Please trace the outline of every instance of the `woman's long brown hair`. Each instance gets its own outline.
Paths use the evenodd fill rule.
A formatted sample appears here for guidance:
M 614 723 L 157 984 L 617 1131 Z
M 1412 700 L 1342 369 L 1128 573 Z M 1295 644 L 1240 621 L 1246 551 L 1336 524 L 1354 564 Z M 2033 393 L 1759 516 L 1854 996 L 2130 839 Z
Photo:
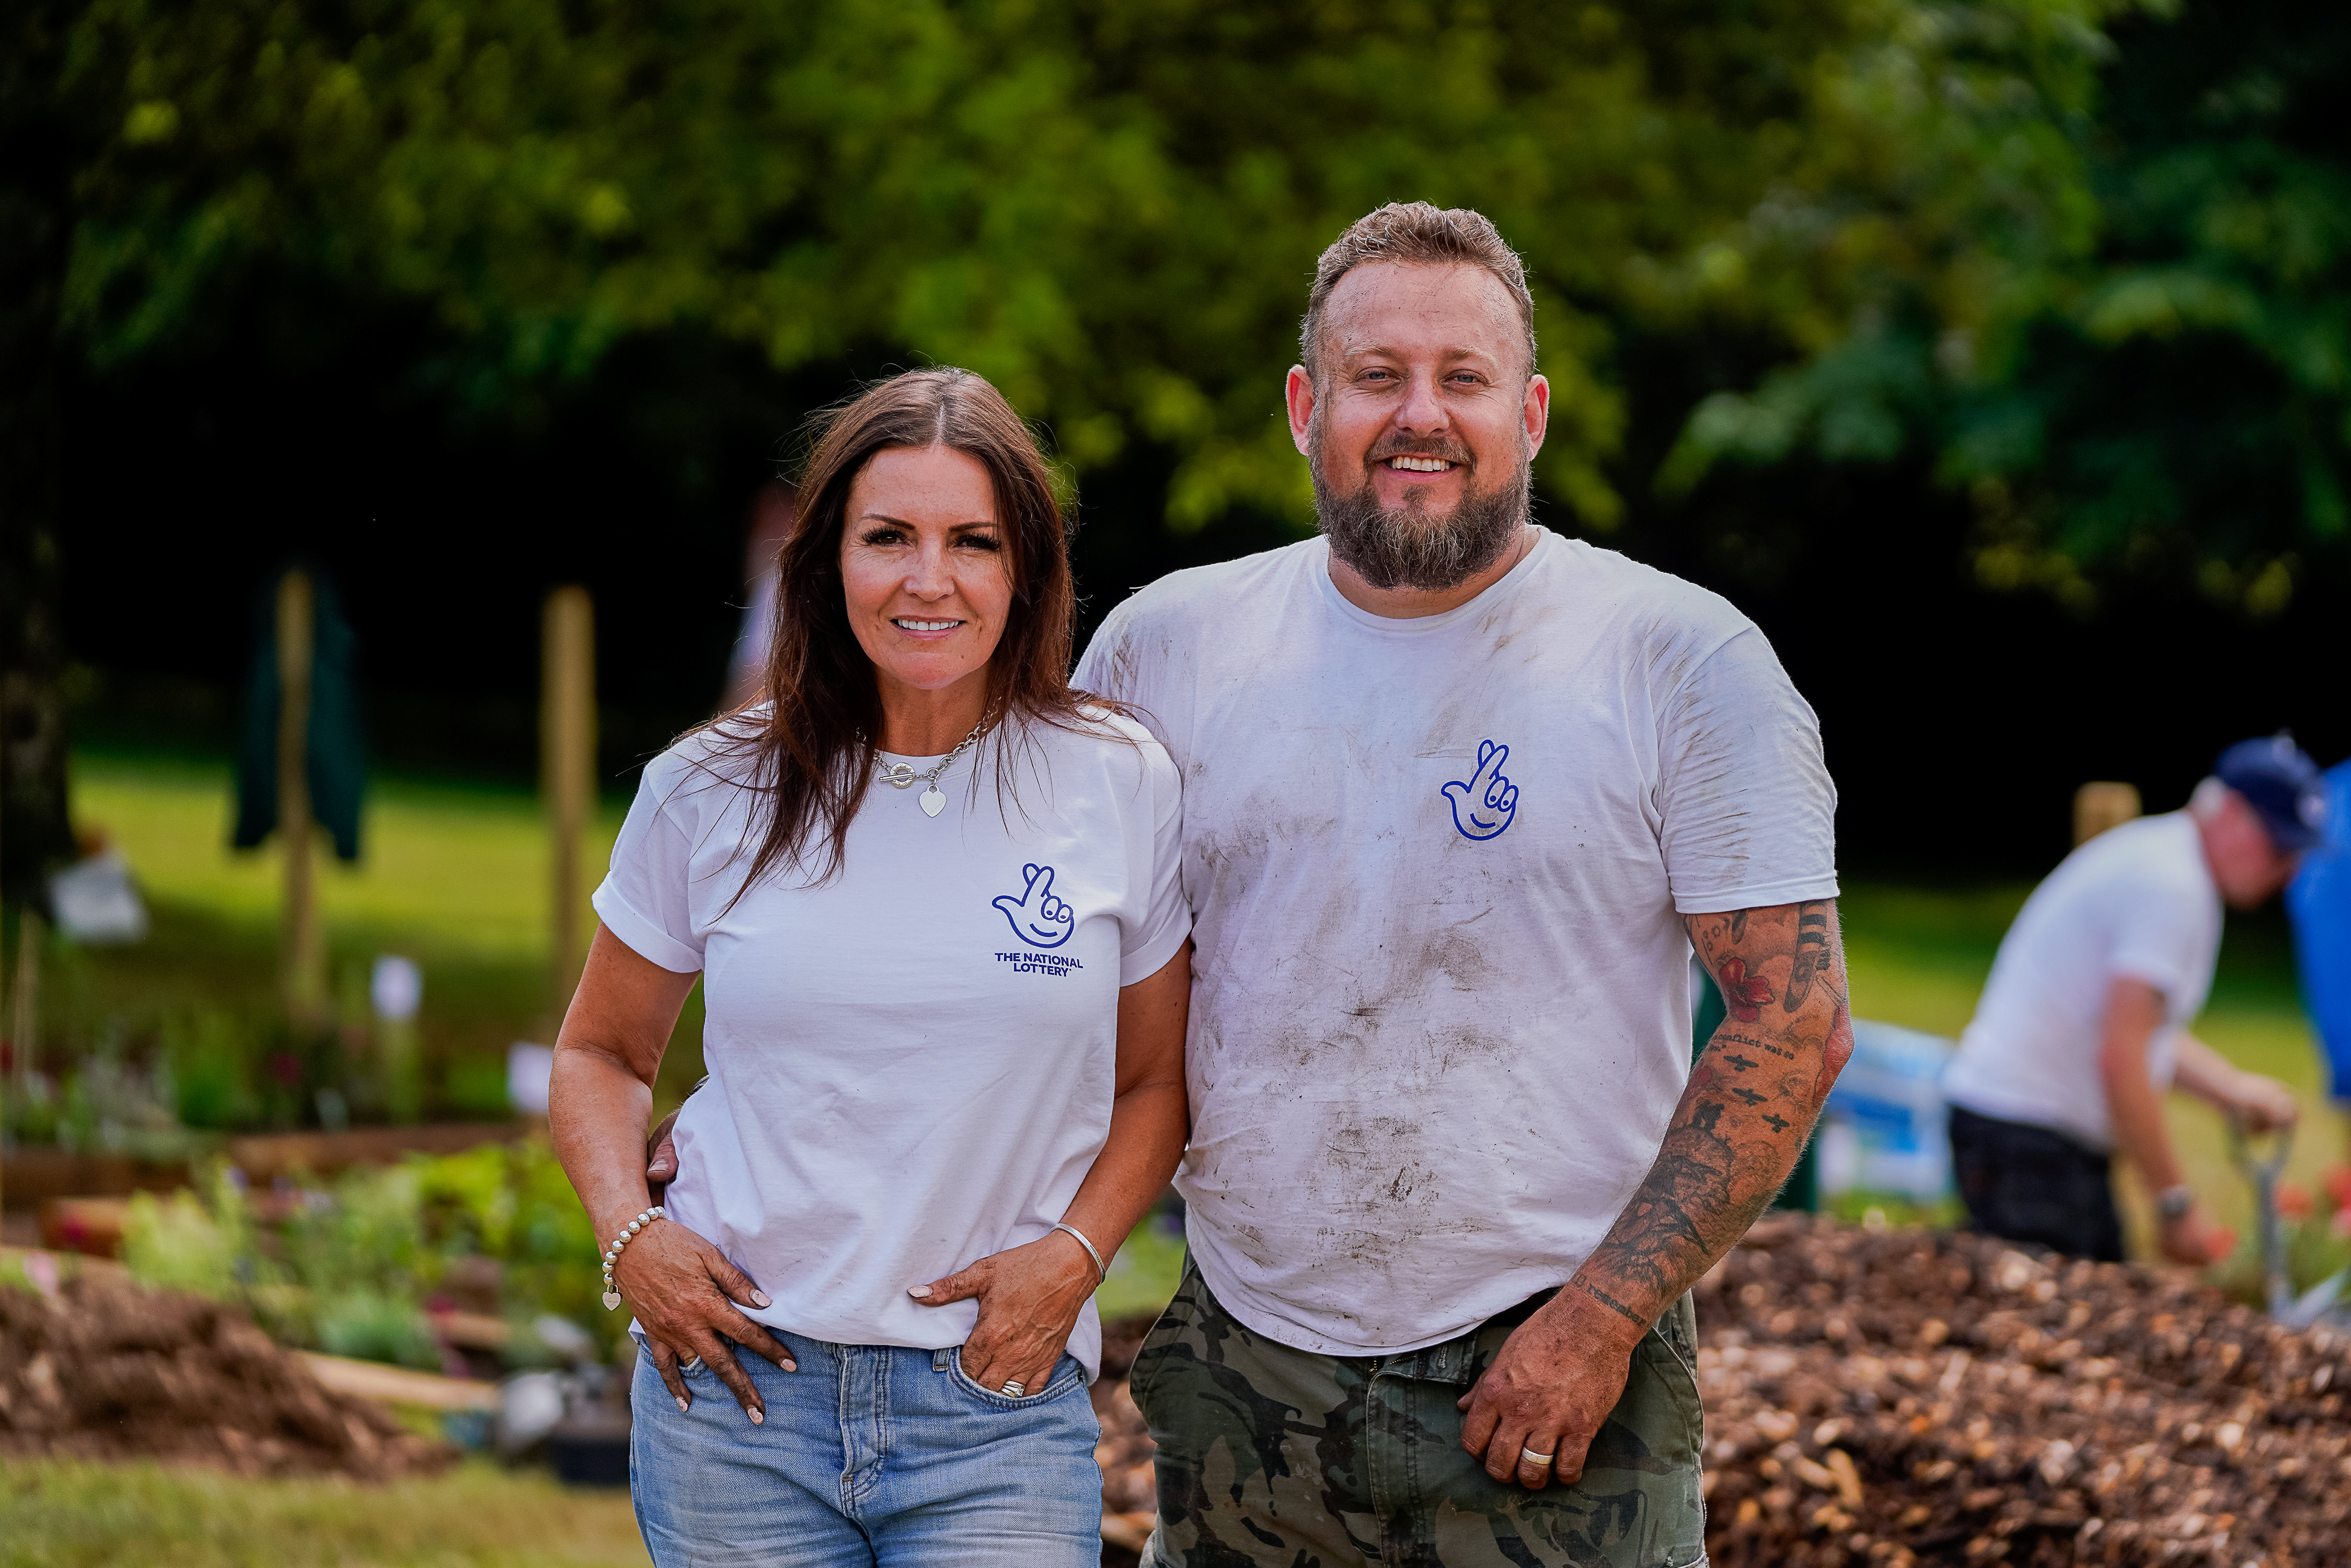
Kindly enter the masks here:
M 1006 625 L 989 662 L 987 713 L 998 721 L 986 744 L 998 761 L 999 793 L 1008 789 L 1023 719 L 1078 729 L 1081 696 L 1068 685 L 1075 602 L 1064 518 L 1038 443 L 1002 395 L 982 377 L 957 368 L 931 368 L 889 377 L 815 422 L 813 448 L 799 487 L 799 513 L 779 553 L 775 615 L 761 699 L 704 727 L 715 739 L 704 768 L 760 795 L 758 845 L 737 897 L 775 868 L 793 865 L 827 881 L 842 868 L 847 835 L 872 778 L 882 713 L 875 670 L 850 626 L 839 563 L 850 490 L 867 462 L 886 449 L 944 447 L 971 456 L 989 471 L 1013 592 Z

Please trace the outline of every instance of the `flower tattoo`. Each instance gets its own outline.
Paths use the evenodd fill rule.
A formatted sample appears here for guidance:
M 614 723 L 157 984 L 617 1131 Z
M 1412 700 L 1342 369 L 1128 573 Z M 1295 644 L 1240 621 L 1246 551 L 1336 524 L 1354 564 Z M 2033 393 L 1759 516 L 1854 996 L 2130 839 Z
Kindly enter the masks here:
M 1760 976 L 1749 978 L 1744 959 L 1735 956 L 1722 959 L 1719 971 L 1720 988 L 1731 1017 L 1741 1023 L 1758 1022 L 1761 1007 L 1771 1000 L 1769 982 Z

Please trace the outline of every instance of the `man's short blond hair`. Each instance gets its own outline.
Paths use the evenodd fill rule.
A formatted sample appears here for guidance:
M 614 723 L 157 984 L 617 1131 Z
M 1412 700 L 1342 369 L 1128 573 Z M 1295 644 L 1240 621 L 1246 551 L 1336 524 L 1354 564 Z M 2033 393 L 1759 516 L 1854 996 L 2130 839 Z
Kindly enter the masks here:
M 1321 255 L 1301 329 L 1301 361 L 1311 379 L 1320 382 L 1319 349 L 1324 307 L 1339 281 L 1354 267 L 1373 262 L 1437 265 L 1465 264 L 1483 267 L 1501 283 L 1515 304 L 1523 328 L 1527 375 L 1534 374 L 1536 353 L 1532 301 L 1521 259 L 1503 240 L 1493 224 L 1481 214 L 1468 208 L 1440 209 L 1426 202 L 1389 203 L 1356 221 Z

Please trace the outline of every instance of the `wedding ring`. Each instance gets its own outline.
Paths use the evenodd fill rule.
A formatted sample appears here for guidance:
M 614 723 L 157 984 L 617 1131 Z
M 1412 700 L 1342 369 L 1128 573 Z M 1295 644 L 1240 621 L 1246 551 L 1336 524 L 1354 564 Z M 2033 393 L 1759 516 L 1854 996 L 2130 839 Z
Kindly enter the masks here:
M 1555 1452 L 1551 1454 L 1538 1453 L 1528 1448 L 1522 1446 L 1521 1456 L 1524 1460 L 1539 1468 L 1550 1466 L 1555 1458 Z
M 1025 1396 L 1025 1385 L 1021 1381 L 1012 1380 L 1005 1383 L 1000 1391 L 1002 1396 L 1013 1397 L 1019 1397 Z

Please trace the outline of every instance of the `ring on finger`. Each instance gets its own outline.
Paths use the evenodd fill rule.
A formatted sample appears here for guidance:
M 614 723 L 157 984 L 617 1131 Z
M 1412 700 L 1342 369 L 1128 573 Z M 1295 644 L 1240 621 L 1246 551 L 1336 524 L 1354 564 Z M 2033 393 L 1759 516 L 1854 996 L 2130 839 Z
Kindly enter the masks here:
M 1539 1453 L 1527 1447 L 1521 1447 L 1521 1459 L 1538 1469 L 1551 1466 L 1555 1458 L 1555 1451 L 1552 1453 Z
M 1001 1387 L 1000 1392 L 1003 1396 L 1017 1397 L 1025 1396 L 1025 1383 L 1019 1380 L 1008 1380 Z

